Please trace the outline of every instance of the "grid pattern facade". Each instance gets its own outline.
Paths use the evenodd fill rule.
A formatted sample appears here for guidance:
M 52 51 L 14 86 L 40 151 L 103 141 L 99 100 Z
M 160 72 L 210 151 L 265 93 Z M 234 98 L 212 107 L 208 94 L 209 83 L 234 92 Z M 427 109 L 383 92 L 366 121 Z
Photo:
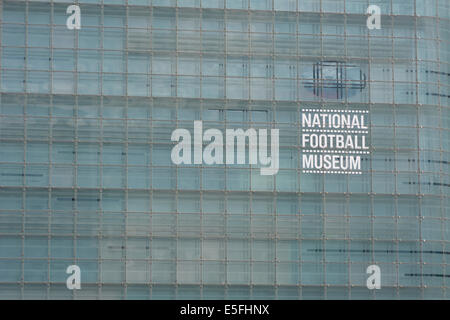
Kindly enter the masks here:
M 442 299 L 449 298 L 450 208 L 450 0 L 124 0 L 34 1 L 1 1 L 0 69 L 0 298 L 135 299 Z M 261 176 L 258 165 L 173 165 L 170 158 L 172 130 L 179 128 L 193 129 L 193 120 L 202 120 L 205 128 L 276 128 L 280 130 L 280 170 L 276 176 Z M 368 110 L 370 153 L 362 158 L 362 175 L 304 174 L 301 168 L 301 115 L 303 109 Z M 81 30 L 66 29 L 66 8 L 75 3 L 81 7 Z M 81 269 L 81 290 L 66 289 L 66 267 L 76 263 Z M 382 290 L 368 290 L 366 268 L 373 263 L 381 267 Z M 368 5 L 379 5 L 382 14 L 380 31 L 366 28 Z M 324 76 L 324 65 L 340 66 L 339 87 Z

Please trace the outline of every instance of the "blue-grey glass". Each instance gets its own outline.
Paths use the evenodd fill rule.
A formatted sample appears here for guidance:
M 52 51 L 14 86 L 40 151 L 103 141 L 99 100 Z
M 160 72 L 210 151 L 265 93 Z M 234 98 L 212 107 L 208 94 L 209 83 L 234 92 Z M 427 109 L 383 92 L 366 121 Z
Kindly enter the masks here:
M 0 61 L 0 299 L 85 299 L 89 298 L 138 299 L 448 299 L 450 231 L 450 0 L 169 0 L 80 0 L 81 30 L 68 30 L 65 1 L 6 0 L 2 1 Z M 193 129 L 194 120 L 202 120 L 205 128 L 278 128 L 280 132 L 280 169 L 276 176 L 260 176 L 258 167 L 247 165 L 173 165 L 171 133 L 177 128 Z M 303 109 L 368 110 L 370 154 L 364 156 L 361 176 L 302 173 L 301 117 Z M 81 268 L 82 291 L 66 289 L 66 267 L 76 264 Z M 381 290 L 367 289 L 366 267 L 376 264 L 381 268 Z M 381 29 L 368 30 L 366 8 L 373 3 L 381 8 Z

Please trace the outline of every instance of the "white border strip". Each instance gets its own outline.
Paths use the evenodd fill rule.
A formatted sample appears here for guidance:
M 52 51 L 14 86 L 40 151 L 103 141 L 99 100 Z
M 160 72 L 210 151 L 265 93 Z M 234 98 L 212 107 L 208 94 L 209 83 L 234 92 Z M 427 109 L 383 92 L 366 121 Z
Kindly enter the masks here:
M 331 150 L 301 150 L 301 152 L 308 153 L 330 153 L 347 154 L 370 154 L 370 152 L 362 151 L 349 151 Z
M 356 175 L 360 175 L 363 173 L 360 171 L 332 171 L 314 170 L 304 170 L 301 172 L 306 173 L 324 174 L 345 174 Z
M 326 132 L 333 133 L 352 133 L 367 134 L 370 132 L 366 131 L 350 130 L 346 130 L 328 129 L 302 129 L 302 132 L 321 132 L 328 133 Z
M 303 112 L 325 112 L 332 113 L 339 112 L 356 113 L 361 113 L 368 114 L 369 112 L 370 111 L 362 110 L 343 110 L 325 109 L 302 109 Z

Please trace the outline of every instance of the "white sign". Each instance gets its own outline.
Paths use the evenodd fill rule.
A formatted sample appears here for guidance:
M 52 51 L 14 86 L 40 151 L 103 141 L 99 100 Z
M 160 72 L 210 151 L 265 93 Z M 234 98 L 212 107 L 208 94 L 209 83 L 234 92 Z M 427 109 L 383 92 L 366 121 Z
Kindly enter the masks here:
M 369 154 L 368 137 L 368 126 L 367 119 L 368 111 L 360 110 L 333 110 L 311 109 L 304 109 L 302 113 L 302 167 L 304 173 L 323 173 L 346 174 L 361 174 L 361 155 Z

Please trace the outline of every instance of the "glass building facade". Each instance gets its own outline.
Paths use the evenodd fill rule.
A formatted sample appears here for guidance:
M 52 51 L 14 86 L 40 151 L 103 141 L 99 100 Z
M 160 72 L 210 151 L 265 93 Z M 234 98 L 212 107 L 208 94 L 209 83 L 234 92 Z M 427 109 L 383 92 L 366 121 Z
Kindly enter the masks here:
M 0 299 L 449 299 L 450 273 L 450 0 L 34 0 L 0 1 Z M 262 176 L 258 165 L 174 165 L 171 160 L 171 133 L 177 128 L 193 129 L 194 120 L 203 120 L 203 128 L 278 128 L 280 133 L 280 169 L 275 176 Z M 302 169 L 302 115 L 305 110 L 335 110 L 367 113 L 369 150 L 361 159 L 361 174 L 304 173 Z M 81 290 L 66 289 L 66 267 L 77 264 L 81 270 Z M 75 3 L 81 9 L 81 30 L 68 30 L 66 8 Z M 375 264 L 381 268 L 381 290 L 368 290 L 366 267 Z M 369 30 L 366 23 L 369 4 L 381 7 L 381 29 Z

